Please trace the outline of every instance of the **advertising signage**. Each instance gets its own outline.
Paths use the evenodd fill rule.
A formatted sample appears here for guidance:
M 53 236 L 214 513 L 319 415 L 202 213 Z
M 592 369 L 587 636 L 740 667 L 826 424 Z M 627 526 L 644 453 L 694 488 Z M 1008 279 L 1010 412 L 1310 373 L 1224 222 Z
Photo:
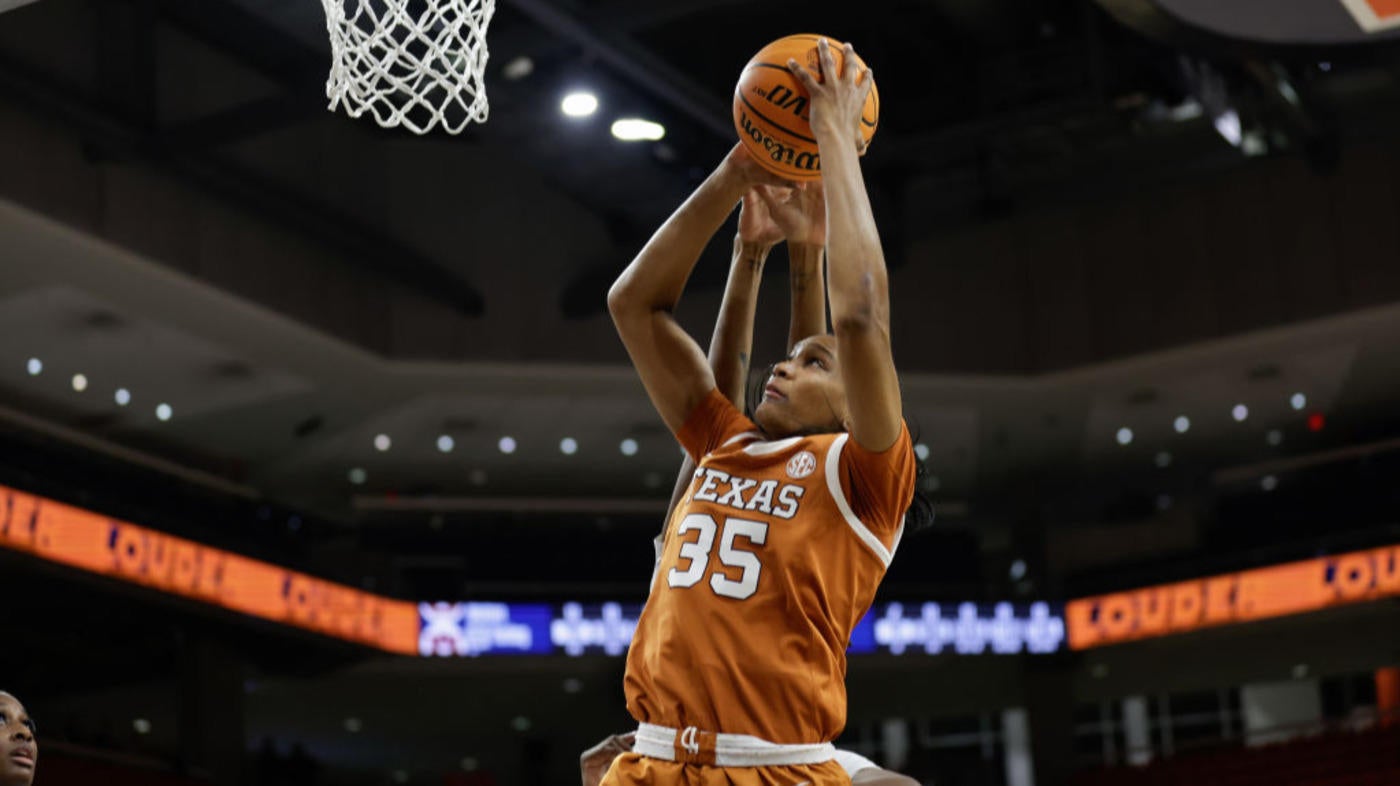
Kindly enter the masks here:
M 396 653 L 416 654 L 420 620 L 416 604 L 386 598 L 43 498 L 0 485 L 0 546 L 75 568 L 264 619 Z
M 1400 544 L 1301 561 L 1070 601 L 1065 608 L 1070 648 L 1078 650 L 1115 643 L 1307 612 L 1340 605 L 1400 596 Z

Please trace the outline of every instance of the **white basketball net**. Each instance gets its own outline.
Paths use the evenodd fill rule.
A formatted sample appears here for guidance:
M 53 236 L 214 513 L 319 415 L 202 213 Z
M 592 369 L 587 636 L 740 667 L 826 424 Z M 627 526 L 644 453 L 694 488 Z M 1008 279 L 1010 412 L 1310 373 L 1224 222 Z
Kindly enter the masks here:
M 483 77 L 488 57 L 486 33 L 493 14 L 495 0 L 323 0 L 333 57 L 326 89 L 331 112 L 342 106 L 352 118 L 370 112 L 381 127 L 403 127 L 421 135 L 440 127 L 450 134 L 458 134 L 471 122 L 485 122 L 489 110 Z

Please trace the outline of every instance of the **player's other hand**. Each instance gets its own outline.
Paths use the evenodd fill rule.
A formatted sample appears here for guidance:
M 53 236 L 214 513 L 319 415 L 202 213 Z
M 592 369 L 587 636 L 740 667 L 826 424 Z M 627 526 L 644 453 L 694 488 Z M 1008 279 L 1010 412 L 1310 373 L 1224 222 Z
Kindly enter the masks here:
M 613 760 L 620 754 L 631 752 L 635 739 L 635 732 L 622 735 L 610 735 L 599 743 L 581 754 L 580 759 L 583 786 L 598 786 Z
M 765 206 L 768 214 L 783 238 L 793 244 L 824 246 L 826 241 L 826 218 L 823 185 L 819 181 L 804 184 L 797 188 L 779 188 L 761 185 L 754 188 L 753 192 Z
M 789 188 L 795 187 L 795 183 L 770 172 L 758 163 L 741 143 L 736 143 L 719 166 L 720 171 L 743 185 L 746 191 L 750 188 L 760 185 Z
M 764 246 L 772 246 L 786 238 L 784 231 L 774 219 L 769 205 L 762 197 L 762 189 L 773 188 L 769 186 L 754 186 L 743 197 L 738 223 L 738 238 L 745 243 Z

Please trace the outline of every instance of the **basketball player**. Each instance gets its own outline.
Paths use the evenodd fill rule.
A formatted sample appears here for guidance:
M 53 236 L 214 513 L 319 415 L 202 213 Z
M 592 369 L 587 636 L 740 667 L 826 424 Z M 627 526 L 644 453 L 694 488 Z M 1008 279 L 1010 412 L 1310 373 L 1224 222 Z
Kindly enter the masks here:
M 38 754 L 35 725 L 18 699 L 9 693 L 0 691 L 0 786 L 31 786 L 35 776 Z
M 819 183 L 803 189 L 778 189 L 758 185 L 743 198 L 731 266 L 710 346 L 709 361 L 717 386 L 736 408 L 743 408 L 757 299 L 762 271 L 773 245 L 785 239 L 789 257 L 791 306 L 787 346 L 790 351 L 800 339 L 826 331 L 825 289 L 822 267 L 825 239 L 825 210 Z M 597 786 L 615 756 L 632 751 L 634 734 L 612 735 L 580 755 L 582 786 Z M 868 759 L 847 751 L 836 750 L 836 760 L 856 784 L 864 786 L 918 786 L 915 780 L 881 769 Z M 668 512 L 668 520 L 690 485 L 696 467 L 693 459 L 684 458 Z M 654 541 L 658 565 L 664 545 L 664 531 Z
M 606 786 L 649 784 L 822 785 L 850 783 L 830 743 L 845 723 L 844 658 L 851 630 L 869 606 L 901 536 L 906 510 L 918 519 L 930 513 L 926 505 L 913 505 L 915 463 L 890 350 L 886 269 L 853 143 L 870 78 L 855 73 L 854 59 L 837 75 L 827 43 L 818 47 L 824 82 L 807 77 L 813 130 L 822 153 L 829 257 L 828 293 L 836 334 L 806 337 L 774 368 L 752 421 L 742 415 L 719 389 L 704 354 L 671 315 L 701 250 L 744 193 L 774 181 L 738 146 L 650 240 L 608 293 L 613 319 L 653 403 L 699 467 L 688 493 L 669 523 L 665 550 L 629 654 L 625 682 L 629 711 L 640 721 L 633 752 L 617 756 L 604 779 Z

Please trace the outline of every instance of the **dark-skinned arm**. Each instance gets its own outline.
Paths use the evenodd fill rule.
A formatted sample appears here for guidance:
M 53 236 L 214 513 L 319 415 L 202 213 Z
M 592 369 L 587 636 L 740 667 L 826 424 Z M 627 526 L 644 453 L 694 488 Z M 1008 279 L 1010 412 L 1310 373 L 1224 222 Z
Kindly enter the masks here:
M 823 76 L 821 82 L 795 61 L 789 61 L 790 70 L 809 92 L 812 130 L 820 148 L 828 230 L 827 291 L 851 422 L 848 427 L 855 441 L 868 451 L 881 452 L 892 446 L 902 431 L 902 401 L 891 348 L 888 279 L 884 256 L 860 165 L 859 149 L 850 141 L 856 137 L 865 99 L 873 82 L 870 72 L 859 73 L 851 47 L 847 45 L 839 74 L 825 38 L 818 43 L 818 57 Z

